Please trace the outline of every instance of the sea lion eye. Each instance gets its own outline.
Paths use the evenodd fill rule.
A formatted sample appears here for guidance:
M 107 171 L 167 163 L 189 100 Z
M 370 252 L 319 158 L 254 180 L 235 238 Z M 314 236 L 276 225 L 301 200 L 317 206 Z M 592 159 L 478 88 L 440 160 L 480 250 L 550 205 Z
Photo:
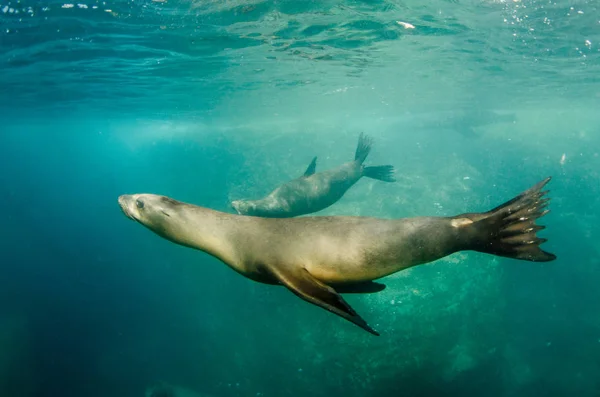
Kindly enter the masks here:
M 144 207 L 144 202 L 142 200 L 138 199 L 136 201 L 136 205 L 138 209 L 143 209 Z

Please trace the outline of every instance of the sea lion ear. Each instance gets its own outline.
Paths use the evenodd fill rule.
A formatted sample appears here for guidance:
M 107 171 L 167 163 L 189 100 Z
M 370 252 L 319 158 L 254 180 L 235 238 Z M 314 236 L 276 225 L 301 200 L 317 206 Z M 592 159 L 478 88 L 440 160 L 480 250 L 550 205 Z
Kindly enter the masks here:
M 303 267 L 292 269 L 279 269 L 273 266 L 270 271 L 278 280 L 295 294 L 310 303 L 314 304 L 334 313 L 355 324 L 367 331 L 379 337 L 379 333 L 369 326 L 363 318 L 331 287 L 321 282 L 315 278 Z
M 305 177 L 311 176 L 311 175 L 315 174 L 316 170 L 316 166 L 317 156 L 315 156 L 307 168 L 303 175 Z

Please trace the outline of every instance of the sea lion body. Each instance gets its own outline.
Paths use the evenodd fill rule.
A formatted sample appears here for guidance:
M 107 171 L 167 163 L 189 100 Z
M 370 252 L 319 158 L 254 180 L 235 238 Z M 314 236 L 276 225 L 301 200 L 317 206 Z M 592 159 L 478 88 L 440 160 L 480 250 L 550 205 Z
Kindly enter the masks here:
M 382 181 L 391 182 L 395 181 L 393 176 L 394 168 L 390 165 L 365 167 L 363 164 L 371 149 L 372 141 L 362 133 L 359 138 L 354 160 L 343 164 L 337 168 L 318 173 L 316 173 L 316 156 L 312 161 L 303 175 L 279 186 L 265 197 L 259 200 L 235 200 L 230 203 L 238 214 L 265 217 L 285 218 L 300 216 L 320 211 L 330 206 L 342 198 L 345 193 L 349 189 L 364 176 Z
M 548 182 L 548 178 L 508 202 L 485 213 L 469 213 L 451 217 L 421 217 L 394 219 L 342 216 L 306 217 L 282 219 L 235 215 L 180 202 L 164 196 L 149 194 L 124 195 L 119 197 L 119 204 L 126 215 L 164 238 L 181 245 L 201 250 L 216 257 L 247 278 L 266 284 L 283 284 L 298 296 L 337 314 L 372 333 L 377 334 L 341 297 L 340 292 L 374 292 L 386 287 L 372 281 L 410 267 L 434 261 L 458 251 L 471 250 L 528 261 L 547 261 L 555 259 L 554 255 L 541 250 L 539 245 L 546 240 L 537 237 L 536 232 L 543 229 L 534 222 L 546 213 L 547 200 L 540 189 Z
M 433 129 L 438 133 L 442 130 L 448 129 L 457 132 L 467 138 L 479 138 L 481 135 L 480 127 L 504 123 L 515 123 L 517 118 L 515 113 L 500 113 L 487 109 L 474 109 L 470 108 L 449 112 L 438 112 L 434 115 L 428 114 L 420 115 L 415 118 L 416 127 L 422 129 Z
M 365 217 L 337 217 L 329 216 L 295 218 L 283 223 L 266 218 L 255 218 L 243 221 L 232 236 L 232 241 L 242 241 L 252 249 L 241 249 L 232 266 L 242 269 L 243 274 L 251 274 L 256 281 L 271 283 L 277 280 L 266 271 L 265 264 L 277 264 L 282 268 L 292 270 L 297 267 L 303 267 L 318 280 L 329 285 L 352 284 L 375 280 L 413 266 L 435 260 L 454 252 L 458 247 L 458 231 L 451 226 L 452 220 L 448 218 L 423 217 L 391 220 Z M 238 222 L 239 220 L 228 218 L 227 222 Z M 274 251 L 273 246 L 286 248 Z
M 355 161 L 344 164 L 334 169 L 294 179 L 278 187 L 262 200 L 241 202 L 233 200 L 232 205 L 240 214 L 267 217 L 285 218 L 298 216 L 319 211 L 330 206 L 339 200 L 362 176 L 362 165 Z

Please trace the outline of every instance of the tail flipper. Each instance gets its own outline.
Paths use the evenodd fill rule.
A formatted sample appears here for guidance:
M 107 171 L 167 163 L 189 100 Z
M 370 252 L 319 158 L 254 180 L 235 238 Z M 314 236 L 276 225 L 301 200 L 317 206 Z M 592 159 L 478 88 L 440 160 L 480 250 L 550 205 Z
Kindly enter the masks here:
M 382 166 L 372 166 L 363 168 L 363 176 L 387 182 L 395 182 L 396 180 L 394 176 L 395 171 L 393 166 L 389 165 L 384 165 Z
M 385 165 L 383 166 L 377 166 L 363 167 L 363 176 L 387 182 L 395 182 L 394 173 L 394 167 L 390 165 Z M 361 132 L 355 154 L 355 160 L 362 164 L 370 152 L 372 144 L 372 139 Z
M 468 236 L 465 249 L 516 259 L 540 262 L 552 261 L 557 258 L 554 254 L 543 251 L 540 246 L 546 239 L 537 237 L 536 233 L 546 227 L 538 225 L 534 222 L 549 212 L 546 208 L 550 199 L 543 197 L 549 192 L 540 190 L 552 179 L 548 177 L 509 201 L 485 213 L 473 214 L 464 214 L 455 218 L 457 220 L 466 218 L 474 222 L 464 226 Z
M 355 161 L 357 161 L 361 164 L 363 163 L 370 152 L 372 144 L 372 139 L 361 132 L 359 136 L 359 139 L 355 154 Z

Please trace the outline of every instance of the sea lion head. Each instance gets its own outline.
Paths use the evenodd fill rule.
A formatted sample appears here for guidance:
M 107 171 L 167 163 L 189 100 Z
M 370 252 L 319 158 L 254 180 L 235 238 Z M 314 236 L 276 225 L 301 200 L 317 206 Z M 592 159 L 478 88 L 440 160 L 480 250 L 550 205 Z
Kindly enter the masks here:
M 129 218 L 147 227 L 157 233 L 163 235 L 178 216 L 177 207 L 184 204 L 165 196 L 150 194 L 135 194 L 131 195 L 122 195 L 118 197 L 118 202 L 123 213 Z

